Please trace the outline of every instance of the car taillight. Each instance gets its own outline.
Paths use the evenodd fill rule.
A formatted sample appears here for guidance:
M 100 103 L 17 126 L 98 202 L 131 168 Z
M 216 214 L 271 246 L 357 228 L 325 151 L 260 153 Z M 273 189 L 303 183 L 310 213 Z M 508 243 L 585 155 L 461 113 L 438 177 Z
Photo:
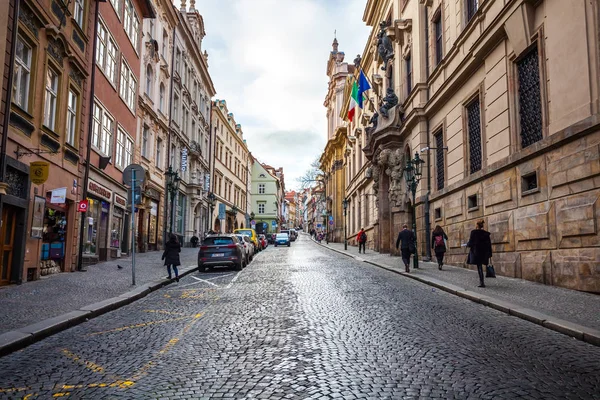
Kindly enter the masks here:
M 225 247 L 229 248 L 235 248 L 238 246 L 235 244 L 230 244 Z
M 209 246 L 201 246 L 200 249 L 201 251 L 205 251 L 209 250 Z

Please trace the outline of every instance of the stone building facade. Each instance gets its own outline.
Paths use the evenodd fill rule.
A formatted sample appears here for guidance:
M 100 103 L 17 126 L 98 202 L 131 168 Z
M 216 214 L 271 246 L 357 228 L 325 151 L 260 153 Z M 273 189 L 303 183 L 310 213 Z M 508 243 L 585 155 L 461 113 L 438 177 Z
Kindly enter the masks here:
M 420 255 L 426 255 L 431 226 L 441 225 L 449 235 L 448 263 L 464 265 L 467 251 L 464 246 L 477 220 L 483 219 L 492 235 L 495 267 L 499 274 L 590 292 L 600 292 L 600 233 L 598 229 L 599 173 L 600 111 L 599 6 L 598 2 L 566 2 L 558 0 L 484 0 L 368 0 L 364 14 L 364 21 L 373 28 L 362 58 L 375 60 L 364 72 L 374 81 L 382 83 L 372 93 L 379 112 L 378 124 L 367 124 L 367 143 L 363 150 L 373 165 L 374 190 L 377 194 L 379 231 L 377 247 L 383 252 L 393 252 L 395 236 L 402 223 L 411 221 L 411 200 L 404 181 L 403 167 L 416 151 L 427 161 L 417 190 L 416 211 Z M 397 97 L 398 105 L 386 97 L 389 87 Z M 388 118 L 382 116 L 381 104 L 390 105 Z M 367 110 L 369 120 L 373 111 Z
M 344 229 L 344 218 L 342 202 L 345 198 L 346 176 L 344 172 L 345 166 L 345 152 L 348 134 L 347 125 L 340 114 L 343 107 L 344 91 L 347 81 L 347 77 L 354 72 L 354 66 L 344 61 L 345 54 L 338 50 L 338 40 L 334 39 L 327 65 L 326 73 L 329 78 L 328 91 L 323 105 L 327 110 L 327 123 L 328 141 L 320 159 L 320 168 L 324 175 L 327 220 L 326 227 L 326 233 L 330 241 L 339 242 L 343 241 Z
M 233 113 L 229 112 L 225 100 L 215 100 L 212 104 L 212 125 L 215 129 L 213 150 L 214 154 L 214 167 L 212 183 L 213 191 L 217 200 L 215 207 L 216 215 L 212 216 L 214 231 L 231 233 L 235 229 L 248 227 L 248 218 L 249 214 L 248 205 L 248 188 L 250 176 L 248 169 L 250 165 L 250 154 L 244 138 L 241 125 L 236 123 Z

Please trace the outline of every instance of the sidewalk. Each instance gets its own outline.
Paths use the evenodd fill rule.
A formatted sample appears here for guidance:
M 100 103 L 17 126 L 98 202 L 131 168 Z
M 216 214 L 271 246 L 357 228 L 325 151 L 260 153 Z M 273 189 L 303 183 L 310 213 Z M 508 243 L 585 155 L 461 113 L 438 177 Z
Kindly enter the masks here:
M 131 257 L 99 263 L 88 267 L 86 272 L 61 273 L 47 276 L 35 281 L 0 287 L 0 355 L 10 352 L 111 310 L 130 303 L 169 283 L 166 268 L 161 260 L 162 250 L 136 254 L 136 285 L 132 287 Z M 180 256 L 182 265 L 179 269 L 180 277 L 197 268 L 197 249 L 183 248 Z
M 410 273 L 405 273 L 403 264 L 400 258 L 367 250 L 365 254 L 358 254 L 358 246 L 349 246 L 346 252 L 343 243 L 332 243 L 326 244 L 323 240 L 322 246 L 364 262 L 389 270 L 457 295 L 499 310 L 598 346 L 600 346 L 600 296 L 508 277 L 486 278 L 486 288 L 478 288 L 478 276 L 476 271 L 460 267 L 444 265 L 443 270 L 439 272 L 437 263 L 419 262 L 419 269 L 413 269 L 411 260 Z

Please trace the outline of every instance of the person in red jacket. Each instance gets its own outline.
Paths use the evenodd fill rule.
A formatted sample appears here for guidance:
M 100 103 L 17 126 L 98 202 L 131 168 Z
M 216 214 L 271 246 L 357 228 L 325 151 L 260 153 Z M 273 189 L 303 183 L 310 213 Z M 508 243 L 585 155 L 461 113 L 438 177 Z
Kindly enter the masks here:
M 364 230 L 364 228 L 361 228 L 361 229 L 357 235 L 356 239 L 359 244 L 359 255 L 362 249 L 363 254 L 365 254 L 365 252 L 367 237 L 366 233 Z

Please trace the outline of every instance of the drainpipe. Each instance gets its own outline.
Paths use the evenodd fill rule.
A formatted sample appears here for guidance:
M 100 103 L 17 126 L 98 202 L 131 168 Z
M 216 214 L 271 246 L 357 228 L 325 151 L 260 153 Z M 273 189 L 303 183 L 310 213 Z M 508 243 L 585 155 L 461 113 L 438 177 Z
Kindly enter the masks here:
M 95 93 L 95 83 L 96 69 L 95 56 L 97 49 L 97 31 L 99 16 L 99 3 L 105 0 L 97 0 L 94 17 L 93 43 L 92 52 L 92 66 L 90 80 L 90 90 L 88 116 L 88 129 L 86 155 L 86 161 L 84 171 L 82 194 L 81 200 L 87 199 L 88 193 L 88 187 L 90 168 L 91 147 L 93 124 L 93 113 Z M 83 245 L 84 239 L 85 217 L 81 212 L 80 221 L 79 244 L 78 252 L 77 271 L 83 272 L 87 271 L 83 267 Z
M 174 65 L 176 49 L 176 30 L 177 24 L 173 28 L 173 40 L 171 66 L 170 84 L 169 105 L 168 133 L 167 144 L 167 150 L 165 153 L 166 157 L 165 161 L 170 162 L 171 136 L 172 114 L 173 91 L 174 81 L 174 74 L 175 72 Z M 167 178 L 165 175 L 165 198 L 164 202 L 163 235 L 163 244 L 167 242 L 166 236 L 168 213 L 168 207 L 167 209 L 169 195 L 166 190 L 167 186 Z M 177 9 L 175 13 L 180 13 Z
M 431 157 L 429 148 L 431 147 L 430 140 L 430 126 L 429 119 L 426 114 L 426 133 L 428 150 L 427 151 L 427 191 L 424 204 L 425 230 L 426 256 L 422 261 L 431 261 L 432 257 L 431 250 L 431 233 L 430 210 L 430 200 L 429 200 L 431 192 Z M 426 75 L 427 88 L 426 93 L 426 107 L 430 98 L 430 89 L 428 81 L 429 75 L 429 68 L 427 68 Z M 426 38 L 425 39 L 427 44 L 429 44 L 429 29 L 427 29 L 425 33 Z M 427 7 L 424 7 L 425 22 L 428 17 Z M 427 56 L 428 58 L 428 51 Z
M 209 193 L 214 193 L 213 189 L 213 145 L 212 118 L 212 114 L 213 100 L 209 98 L 209 132 L 208 130 L 209 136 L 208 161 L 208 165 L 209 183 L 207 197 Z M 212 226 L 213 222 L 212 220 L 213 216 L 213 210 L 214 206 L 212 206 L 207 202 L 208 209 L 209 211 L 208 220 L 205 228 L 205 232 L 212 230 Z M 215 129 L 215 136 L 216 134 L 216 127 Z

